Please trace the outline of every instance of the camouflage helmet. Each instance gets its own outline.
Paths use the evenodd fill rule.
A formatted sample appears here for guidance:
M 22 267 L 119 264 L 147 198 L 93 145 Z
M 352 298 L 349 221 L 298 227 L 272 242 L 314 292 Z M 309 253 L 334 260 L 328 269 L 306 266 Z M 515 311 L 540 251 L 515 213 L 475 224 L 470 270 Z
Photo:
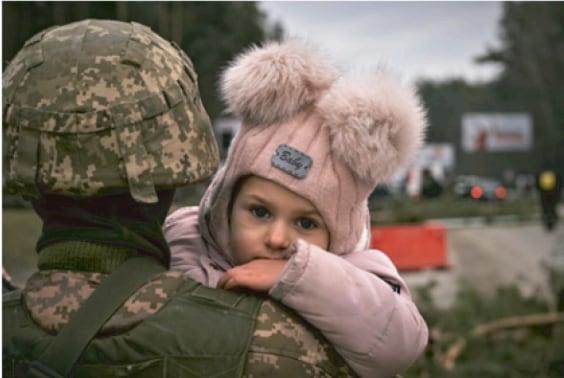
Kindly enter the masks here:
M 201 102 L 197 86 L 197 77 L 190 59 L 176 44 L 167 41 L 142 24 L 105 20 L 85 20 L 47 29 L 28 40 L 3 73 L 3 188 L 10 193 L 19 193 L 26 197 L 37 198 L 43 193 L 87 197 L 128 191 L 137 202 L 152 203 L 157 201 L 156 190 L 173 188 L 202 180 L 212 175 L 218 166 L 217 146 L 209 118 Z

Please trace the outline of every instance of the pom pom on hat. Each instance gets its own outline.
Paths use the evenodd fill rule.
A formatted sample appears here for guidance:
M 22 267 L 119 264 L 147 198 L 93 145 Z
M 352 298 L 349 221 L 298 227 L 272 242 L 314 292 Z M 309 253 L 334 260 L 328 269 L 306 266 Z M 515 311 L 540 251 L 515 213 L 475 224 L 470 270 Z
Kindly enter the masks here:
M 316 107 L 330 136 L 332 150 L 359 179 L 373 185 L 388 180 L 393 173 L 411 159 L 422 143 L 426 126 L 425 113 L 414 90 L 403 86 L 394 78 L 383 72 L 374 73 L 366 80 L 336 82 L 338 72 L 314 48 L 298 41 L 281 43 L 272 42 L 260 47 L 255 46 L 239 55 L 224 72 L 221 79 L 221 89 L 229 111 L 242 119 L 243 123 L 249 126 L 267 126 L 287 120 L 309 107 Z
M 260 48 L 255 46 L 238 56 L 223 73 L 221 80 L 221 87 L 224 99 L 228 106 L 227 110 L 239 117 L 246 123 L 253 125 L 269 125 L 289 118 L 316 102 L 332 84 L 337 76 L 336 70 L 326 62 L 322 56 L 311 48 L 300 42 L 294 41 L 282 44 L 271 42 Z
M 402 86 L 397 80 L 381 71 L 364 80 L 355 82 L 349 81 L 341 81 L 335 84 L 317 104 L 317 108 L 322 119 L 323 126 L 327 128 L 331 139 L 331 149 L 348 167 L 358 178 L 373 185 L 388 180 L 395 171 L 409 162 L 423 142 L 426 125 L 425 112 L 415 92 L 412 88 Z

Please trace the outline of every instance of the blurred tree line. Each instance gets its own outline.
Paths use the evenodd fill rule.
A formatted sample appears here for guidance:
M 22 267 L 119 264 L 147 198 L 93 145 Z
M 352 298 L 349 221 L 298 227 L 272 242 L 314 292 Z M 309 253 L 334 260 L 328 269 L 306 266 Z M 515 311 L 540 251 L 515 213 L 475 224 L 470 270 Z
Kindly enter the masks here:
M 487 48 L 475 61 L 481 64 L 495 64 L 501 67 L 501 75 L 491 82 L 472 84 L 457 78 L 439 82 L 422 79 L 417 83 L 429 115 L 428 141 L 432 143 L 451 143 L 455 146 L 457 173 L 499 176 L 509 167 L 517 171 L 534 172 L 542 159 L 547 158 L 557 163 L 564 176 L 564 114 L 564 2 L 503 2 L 503 18 L 499 26 L 500 48 Z M 178 43 L 190 56 L 198 73 L 202 99 L 212 119 L 221 115 L 223 105 L 218 97 L 217 86 L 218 74 L 228 60 L 250 44 L 270 39 L 280 40 L 284 39 L 284 31 L 278 22 L 271 23 L 254 2 L 11 2 L 3 1 L 3 68 L 29 37 L 47 27 L 87 18 L 104 18 L 139 22 L 145 24 L 164 37 Z M 534 150 L 527 152 L 502 152 L 464 153 L 461 148 L 461 117 L 464 112 L 528 112 L 533 116 Z
M 504 2 L 502 18 L 499 27 L 500 46 L 496 48 L 489 47 L 481 56 L 475 57 L 478 64 L 498 64 L 501 69 L 500 75 L 491 82 L 471 85 L 458 78 L 441 82 L 421 80 L 418 85 L 429 114 L 430 127 L 427 141 L 438 143 L 454 143 L 456 147 L 456 162 L 459 173 L 500 175 L 507 168 L 534 173 L 544 159 L 553 161 L 564 177 L 564 2 Z M 533 152 L 502 152 L 464 153 L 461 148 L 461 115 L 466 112 L 530 112 L 533 120 Z

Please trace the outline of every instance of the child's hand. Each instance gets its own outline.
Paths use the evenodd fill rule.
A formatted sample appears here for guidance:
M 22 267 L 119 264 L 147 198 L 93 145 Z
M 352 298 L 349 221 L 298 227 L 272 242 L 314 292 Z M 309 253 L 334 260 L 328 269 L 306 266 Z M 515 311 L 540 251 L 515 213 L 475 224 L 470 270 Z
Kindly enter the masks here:
M 243 287 L 257 291 L 265 292 L 269 291 L 278 279 L 288 260 L 260 259 L 256 259 L 247 263 L 240 265 L 228 270 L 220 279 L 217 286 L 218 288 L 231 289 L 239 287 Z

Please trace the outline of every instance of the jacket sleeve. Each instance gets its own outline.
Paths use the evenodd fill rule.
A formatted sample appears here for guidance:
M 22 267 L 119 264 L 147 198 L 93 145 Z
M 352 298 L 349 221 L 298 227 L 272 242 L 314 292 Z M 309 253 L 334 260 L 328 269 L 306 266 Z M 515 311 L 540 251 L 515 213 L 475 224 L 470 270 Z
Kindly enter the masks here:
M 212 268 L 206 264 L 207 256 L 206 250 L 206 245 L 201 236 L 198 225 L 198 207 L 184 207 L 176 210 L 167 217 L 163 226 L 163 231 L 171 251 L 171 270 L 180 271 L 197 281 L 208 286 L 215 286 L 215 284 L 209 280 L 216 277 L 208 271 Z
M 390 377 L 405 370 L 420 356 L 427 344 L 428 336 L 428 328 L 412 299 L 407 286 L 388 257 L 378 250 L 369 250 L 337 256 L 298 239 L 296 243 L 296 252 L 289 260 L 278 281 L 268 294 L 296 311 L 315 327 L 319 329 L 352 368 L 362 377 Z

